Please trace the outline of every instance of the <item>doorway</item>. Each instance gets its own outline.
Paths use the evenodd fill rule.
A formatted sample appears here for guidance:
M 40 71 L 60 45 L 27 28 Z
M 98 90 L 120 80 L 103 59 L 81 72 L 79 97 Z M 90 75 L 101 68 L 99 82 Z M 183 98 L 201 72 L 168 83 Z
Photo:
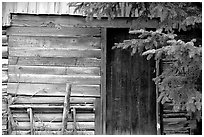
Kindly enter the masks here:
M 106 77 L 107 88 L 106 95 L 106 134 L 113 134 L 117 135 L 124 134 L 130 135 L 135 134 L 156 134 L 156 100 L 155 85 L 152 80 L 155 76 L 154 70 L 155 68 L 155 63 L 153 60 L 147 61 L 145 56 L 143 57 L 136 53 L 134 56 L 131 56 L 131 49 L 124 50 L 120 49 L 116 49 L 112 50 L 114 43 L 118 43 L 128 39 L 134 38 L 135 36 L 129 34 L 129 28 L 108 28 L 107 31 L 107 54 Z

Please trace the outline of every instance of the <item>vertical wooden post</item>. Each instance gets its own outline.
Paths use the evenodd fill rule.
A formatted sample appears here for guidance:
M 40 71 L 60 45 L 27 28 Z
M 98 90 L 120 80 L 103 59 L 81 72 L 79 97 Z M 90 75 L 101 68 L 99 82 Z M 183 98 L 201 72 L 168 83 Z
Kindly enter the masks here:
M 160 114 L 160 103 L 158 102 L 156 102 L 156 114 L 157 128 L 157 135 L 161 135 L 161 129 Z M 159 71 L 160 67 L 159 69 L 160 60 L 156 60 L 156 76 L 158 76 L 160 72 Z M 159 91 L 158 84 L 156 86 L 156 101 L 159 95 Z
M 73 126 L 74 130 L 72 131 L 74 131 L 74 135 L 77 135 L 77 131 L 76 118 L 76 108 L 74 106 L 73 111 Z
M 31 135 L 34 135 L 34 128 L 33 119 L 33 115 L 32 108 L 28 108 L 27 110 L 30 120 L 30 129 Z
M 8 95 L 8 107 L 7 111 L 8 115 L 8 135 L 11 135 L 12 131 L 12 116 L 11 111 L 9 106 L 12 104 L 12 96 L 10 95 Z
M 67 127 L 68 116 L 70 107 L 70 102 L 71 88 L 71 84 L 68 84 L 67 82 L 66 87 L 66 92 L 65 97 L 63 110 L 62 125 L 63 126 L 62 129 L 62 134 L 65 134 Z
M 101 64 L 101 99 L 100 99 L 101 101 L 100 114 L 98 114 L 101 122 L 100 121 L 101 127 L 101 133 L 105 135 L 106 133 L 106 57 L 107 47 L 106 42 L 107 40 L 106 36 L 107 38 L 107 28 L 104 28 L 100 31 L 102 31 L 101 46 L 102 51 L 101 54 L 101 61 L 102 59 Z
M 101 135 L 102 133 L 102 129 L 101 131 L 102 126 L 101 119 L 100 121 L 102 111 L 101 113 L 101 99 L 100 98 L 96 98 L 95 103 L 94 107 L 95 105 L 95 135 Z

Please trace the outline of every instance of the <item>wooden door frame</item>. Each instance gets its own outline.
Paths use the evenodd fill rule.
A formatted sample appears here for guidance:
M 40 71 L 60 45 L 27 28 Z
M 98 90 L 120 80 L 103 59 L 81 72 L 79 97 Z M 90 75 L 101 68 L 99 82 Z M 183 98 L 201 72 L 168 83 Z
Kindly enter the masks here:
M 100 113 L 101 121 L 100 123 L 101 127 L 101 132 L 100 134 L 106 135 L 106 117 L 107 111 L 106 94 L 107 90 L 106 85 L 106 74 L 107 56 L 107 29 L 109 29 L 109 27 L 102 27 L 101 30 L 101 51 L 102 49 L 101 56 L 101 115 Z M 159 103 L 156 103 L 156 119 L 157 135 L 161 135 L 161 129 L 162 128 L 158 127 L 158 123 L 160 126 L 161 122 L 159 116 L 160 106 L 159 108 Z M 156 61 L 156 75 L 160 74 L 159 73 L 160 68 L 159 67 L 159 63 L 160 62 Z M 158 97 L 158 85 L 156 85 L 156 97 Z M 113 28 L 115 27 L 110 27 Z M 121 27 L 116 27 L 119 28 Z
M 101 55 L 102 53 L 101 58 L 101 107 L 102 105 L 101 110 L 101 122 L 102 126 L 101 131 L 102 129 L 101 134 L 105 135 L 106 133 L 106 65 L 107 57 L 106 59 L 107 47 L 107 28 L 106 27 L 102 28 L 101 29 L 101 51 L 102 49 Z

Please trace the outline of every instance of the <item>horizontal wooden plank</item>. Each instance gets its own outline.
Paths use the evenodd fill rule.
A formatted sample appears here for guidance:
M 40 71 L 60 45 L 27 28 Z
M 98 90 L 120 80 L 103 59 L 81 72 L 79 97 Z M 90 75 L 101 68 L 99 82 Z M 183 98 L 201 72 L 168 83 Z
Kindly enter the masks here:
M 14 47 L 10 47 L 9 50 L 9 55 L 12 56 L 29 56 L 46 57 L 74 57 L 95 58 L 100 58 L 101 56 L 101 50 L 99 49 L 88 50 L 74 49 L 56 48 L 32 48 L 26 47 L 28 48 Z
M 34 113 L 34 121 L 36 122 L 45 121 L 43 122 L 48 122 L 52 121 L 53 122 L 58 122 L 56 121 L 60 122 L 61 121 L 62 123 L 62 113 Z M 85 122 L 85 121 L 88 122 L 93 122 L 95 118 L 95 117 L 94 113 L 77 113 L 76 116 L 76 121 L 79 122 L 79 121 L 82 122 L 82 121 Z M 14 120 L 20 122 L 29 122 L 30 119 L 29 118 L 27 113 L 13 113 L 12 115 Z M 73 118 L 71 114 L 69 116 L 68 114 L 68 119 L 69 123 L 71 120 L 73 123 Z
M 7 35 L 2 35 L 2 43 L 7 43 Z
M 7 111 L 8 107 L 7 103 L 3 101 L 2 102 L 2 106 L 1 104 L 2 108 L 1 107 L 2 111 Z
M 2 68 L 2 71 L 8 71 L 8 69 L 9 68 L 6 67 Z
M 6 46 L 4 47 L 8 46 L 8 43 L 2 43 L 2 46 Z
M 184 118 L 191 116 L 187 113 L 166 113 L 168 114 L 163 114 L 162 117 L 165 118 L 181 118 L 186 117 Z
M 29 96 L 31 97 L 25 96 L 19 96 L 17 97 L 13 97 L 12 100 L 13 98 L 13 103 L 16 104 L 62 104 L 64 101 L 64 97 L 35 97 Z M 95 100 L 95 98 L 87 97 L 71 97 L 70 100 L 71 103 L 78 104 L 93 104 Z
M 7 94 L 7 85 L 2 85 L 1 89 L 2 87 L 2 96 L 6 94 Z
M 2 57 L 5 57 L 3 58 L 8 57 L 8 47 L 6 46 L 2 46 L 1 50 L 2 48 Z
M 7 83 L 8 81 L 8 71 L 2 71 L 2 83 Z
M 94 67 L 95 66 L 97 67 L 101 65 L 101 61 L 100 59 L 92 58 L 79 58 L 71 57 L 73 58 L 68 58 L 62 57 L 64 58 L 56 57 L 55 58 L 49 57 L 11 57 L 10 55 L 9 60 L 9 65 L 23 65 L 34 66 L 38 65 L 55 66 L 66 66 L 64 67 L 73 66 L 83 66 L 87 67 L 92 66 Z
M 150 20 L 146 21 L 146 18 L 138 20 L 138 18 L 137 17 L 133 18 L 128 18 L 122 17 L 114 18 L 113 20 L 109 21 L 108 22 L 107 18 L 99 20 L 95 19 L 94 19 L 91 21 L 87 21 L 86 22 L 85 17 L 78 16 L 74 16 L 68 15 L 60 16 L 48 15 L 50 16 L 42 15 L 38 16 L 34 15 L 14 15 L 13 13 L 12 18 L 12 25 L 17 26 L 40 26 L 47 23 L 52 22 L 55 24 L 59 24 L 63 26 L 71 26 L 69 25 L 76 26 L 83 26 L 88 27 L 86 26 L 97 27 L 105 27 L 124 28 L 129 28 L 135 26 L 139 28 L 156 28 L 159 20 L 153 19 L 155 20 Z
M 183 124 L 185 123 L 180 123 L 176 124 L 171 124 L 173 125 L 165 124 L 163 126 L 163 130 L 166 131 L 173 131 L 186 130 L 190 128 L 188 127 L 187 127 Z
M 56 48 L 76 49 L 101 49 L 100 38 L 96 37 L 82 37 L 76 38 L 52 37 L 48 37 L 30 36 L 9 36 L 9 47 L 31 47 Z
M 71 27 L 55 26 L 53 23 L 53 26 L 43 27 L 11 27 L 7 29 L 7 35 L 14 35 L 31 36 L 45 36 L 62 37 L 79 37 L 96 36 L 100 36 L 100 29 L 98 28 L 79 28 Z M 50 25 L 52 25 L 51 23 Z
M 6 29 L 2 28 L 2 35 L 6 35 Z
M 46 96 L 65 96 L 65 94 L 66 84 L 38 84 L 20 83 L 8 83 L 8 87 L 7 92 L 10 94 L 25 95 L 29 95 Z M 71 96 L 85 96 L 96 97 L 100 97 L 100 86 L 98 85 L 73 85 L 71 89 Z
M 33 108 L 33 113 L 61 113 L 62 115 L 63 111 L 63 105 L 59 104 L 16 104 L 12 105 L 9 105 L 9 109 L 10 108 L 12 113 L 27 113 L 27 108 Z M 70 104 L 70 108 L 73 109 L 73 108 L 77 109 L 77 113 L 94 113 L 95 106 L 93 105 L 95 104 Z
M 19 82 L 26 83 L 40 83 L 38 84 L 45 83 L 69 83 L 79 85 L 96 85 L 100 84 L 100 76 L 85 76 L 78 74 L 80 75 L 46 75 L 38 74 L 40 75 L 34 74 L 19 74 L 21 75 L 15 74 L 9 74 L 9 83 L 15 83 Z
M 8 59 L 3 59 L 1 60 L 2 68 L 7 68 L 8 66 Z
M 2 125 L 2 129 L 5 129 L 3 130 L 8 129 L 7 126 L 8 125 Z
M 48 66 L 26 66 L 14 65 L 10 65 L 9 68 L 9 73 L 18 74 L 44 74 L 61 75 L 75 75 L 80 74 L 90 76 L 90 75 L 95 76 L 99 76 L 100 74 L 100 68 L 98 67 L 64 67 Z
M 164 131 L 164 134 L 167 135 L 190 135 L 190 134 L 189 130 L 182 130 L 180 131 Z
M 166 124 L 171 125 L 181 123 L 185 124 L 188 123 L 187 119 L 185 118 L 163 118 L 163 123 Z
M 185 111 L 179 111 L 177 112 L 173 110 L 163 110 L 163 113 L 166 114 L 182 114 L 186 113 L 187 115 L 187 112 Z
M 63 125 L 62 126 L 62 122 L 34 122 L 34 129 L 37 130 L 41 130 L 45 131 L 48 130 L 52 130 L 56 131 L 56 130 L 60 131 L 61 130 Z M 94 128 L 95 123 L 93 122 L 79 122 L 75 123 L 77 124 L 77 129 L 80 130 L 93 130 Z M 18 124 L 14 125 L 13 124 L 13 129 L 16 130 L 29 130 L 30 128 L 30 122 L 18 122 Z M 69 130 L 73 129 L 73 122 L 68 122 L 67 125 L 67 129 Z
M 37 135 L 62 135 L 61 132 L 62 131 L 34 131 L 34 134 Z M 30 135 L 30 131 L 26 131 L 20 130 L 22 131 L 17 130 L 19 131 L 12 131 L 11 135 Z M 77 135 L 94 135 L 94 131 L 77 131 Z M 66 135 L 67 134 L 73 135 L 73 131 L 66 131 Z
M 2 117 L 2 125 L 7 125 L 8 119 L 7 121 L 7 117 Z

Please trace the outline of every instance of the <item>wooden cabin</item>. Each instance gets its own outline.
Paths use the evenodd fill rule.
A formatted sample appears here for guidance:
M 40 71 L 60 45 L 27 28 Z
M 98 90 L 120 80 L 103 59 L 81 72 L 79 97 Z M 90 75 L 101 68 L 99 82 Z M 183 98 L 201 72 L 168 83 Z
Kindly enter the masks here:
M 8 65 L 4 65 L 3 70 L 5 77 L 3 91 L 5 99 L 3 109 L 8 115 L 3 116 L 3 130 L 4 134 L 20 135 L 31 134 L 37 135 L 60 134 L 63 127 L 63 119 L 64 103 L 67 90 L 67 85 L 71 84 L 70 105 L 66 129 L 66 134 L 163 134 L 165 130 L 162 117 L 156 108 L 156 88 L 152 79 L 155 75 L 155 63 L 153 60 L 147 61 L 145 57 L 142 57 L 137 54 L 131 56 L 129 51 L 119 50 L 121 49 L 112 50 L 113 44 L 135 37 L 128 33 L 132 26 L 145 29 L 155 29 L 158 24 L 158 20 L 154 19 L 150 20 L 142 19 L 135 17 L 130 18 L 122 15 L 109 22 L 106 18 L 100 20 L 86 21 L 84 16 L 80 15 L 70 15 L 70 10 L 65 3 L 37 3 L 25 2 L 23 3 L 3 3 L 3 25 L 6 29 L 3 33 L 3 59 L 6 63 L 6 57 L 8 57 Z M 169 123 L 173 125 L 180 123 L 180 127 L 176 127 L 180 134 L 189 134 L 189 127 L 183 128 L 187 117 L 185 112 L 181 112 L 185 117 L 177 119 L 172 123 L 172 119 L 166 119 L 165 123 Z M 175 131 L 173 128 L 167 124 L 166 131 Z M 172 113 L 167 111 L 166 113 Z

